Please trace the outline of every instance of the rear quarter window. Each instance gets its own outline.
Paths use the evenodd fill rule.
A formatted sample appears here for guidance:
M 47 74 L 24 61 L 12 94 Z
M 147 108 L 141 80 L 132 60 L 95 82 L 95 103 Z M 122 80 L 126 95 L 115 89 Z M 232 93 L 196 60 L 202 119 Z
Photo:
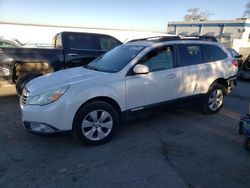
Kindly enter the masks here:
M 77 34 L 73 33 L 75 34 L 69 34 L 68 37 L 69 46 L 71 49 L 88 50 L 100 50 L 100 47 L 98 43 L 97 37 L 95 35 L 87 34 Z
M 219 47 L 215 45 L 206 45 L 207 50 L 210 56 L 211 61 L 219 61 L 227 58 L 227 54 Z

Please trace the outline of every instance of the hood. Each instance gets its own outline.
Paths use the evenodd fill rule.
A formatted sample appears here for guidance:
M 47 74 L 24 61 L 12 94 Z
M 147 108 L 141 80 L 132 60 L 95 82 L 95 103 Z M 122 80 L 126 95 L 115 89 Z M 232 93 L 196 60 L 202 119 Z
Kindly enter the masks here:
M 32 96 L 42 93 L 51 89 L 54 89 L 61 86 L 73 84 L 75 82 L 81 81 L 82 82 L 93 80 L 106 75 L 109 75 L 110 73 L 101 72 L 93 70 L 86 69 L 82 67 L 78 67 L 76 68 L 72 68 L 52 73 L 47 74 L 43 76 L 41 76 L 30 81 L 26 86 L 27 90 L 29 91 Z

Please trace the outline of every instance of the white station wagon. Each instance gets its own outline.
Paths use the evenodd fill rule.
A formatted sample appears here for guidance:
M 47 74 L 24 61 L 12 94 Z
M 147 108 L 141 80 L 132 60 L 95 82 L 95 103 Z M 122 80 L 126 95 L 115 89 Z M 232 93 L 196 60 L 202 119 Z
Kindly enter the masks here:
M 225 95 L 230 92 L 235 83 L 236 76 L 238 69 L 237 61 L 231 56 L 224 46 L 211 37 L 183 38 L 176 36 L 172 37 L 159 37 L 135 40 L 119 46 L 108 52 L 95 60 L 85 67 L 74 68 L 57 72 L 39 77 L 29 82 L 24 90 L 20 99 L 20 103 L 22 114 L 22 121 L 24 126 L 27 131 L 38 134 L 49 134 L 64 131 L 71 131 L 81 142 L 91 144 L 101 144 L 111 139 L 117 127 L 121 121 L 135 114 L 142 113 L 154 108 L 169 107 L 177 103 L 192 102 L 197 101 L 201 104 L 202 108 L 205 113 L 217 113 L 223 105 Z

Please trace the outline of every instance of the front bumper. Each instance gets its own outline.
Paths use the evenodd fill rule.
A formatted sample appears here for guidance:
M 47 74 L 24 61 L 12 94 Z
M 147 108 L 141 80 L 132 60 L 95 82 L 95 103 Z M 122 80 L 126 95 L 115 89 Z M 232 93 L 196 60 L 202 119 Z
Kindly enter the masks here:
M 67 131 L 58 130 L 58 129 L 52 126 L 42 122 L 29 122 L 25 121 L 24 120 L 23 125 L 26 130 L 27 131 L 34 134 L 41 135 L 51 135 L 67 132 Z
M 25 129 L 29 132 L 31 132 L 37 134 L 46 134 L 44 135 L 59 133 L 72 130 L 72 124 L 68 124 L 68 118 L 71 118 L 67 115 L 65 106 L 59 101 L 59 100 L 55 102 L 44 106 L 34 105 L 23 105 L 21 101 L 20 102 L 22 123 Z

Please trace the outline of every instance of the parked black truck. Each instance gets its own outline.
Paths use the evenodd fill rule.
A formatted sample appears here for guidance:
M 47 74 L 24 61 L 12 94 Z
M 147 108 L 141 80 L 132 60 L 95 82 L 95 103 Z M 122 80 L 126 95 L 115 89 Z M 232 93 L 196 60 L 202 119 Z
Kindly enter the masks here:
M 54 48 L 9 48 L 0 48 L 0 80 L 10 82 L 16 85 L 17 94 L 20 95 L 26 83 L 36 77 L 52 72 L 64 69 L 69 68 L 86 65 L 87 64 L 102 54 L 111 49 L 121 44 L 121 42 L 115 38 L 111 36 L 102 34 L 86 33 L 68 32 L 61 32 L 56 35 L 53 40 Z

